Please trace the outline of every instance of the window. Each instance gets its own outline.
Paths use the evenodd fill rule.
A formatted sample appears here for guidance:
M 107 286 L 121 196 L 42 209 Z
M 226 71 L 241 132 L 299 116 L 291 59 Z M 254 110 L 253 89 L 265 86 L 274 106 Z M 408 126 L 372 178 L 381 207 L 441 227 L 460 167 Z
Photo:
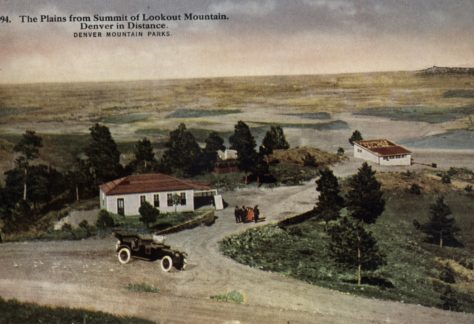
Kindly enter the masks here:
M 159 194 L 154 194 L 154 200 L 153 198 L 154 203 L 154 207 L 159 207 L 160 203 L 159 202 Z
M 186 205 L 186 193 L 184 192 L 180 194 L 180 204 L 182 205 Z
M 387 157 L 382 158 L 387 161 L 390 159 Z
M 117 198 L 117 212 L 118 214 L 123 216 L 124 214 L 124 200 L 123 198 L 119 198 L 118 200 Z
M 362 153 L 362 150 L 361 149 L 357 149 L 357 152 Z
M 146 202 L 146 198 L 145 195 L 141 195 L 140 198 L 140 205 L 142 205 Z
M 173 198 L 171 193 L 168 193 L 167 196 L 167 205 L 169 206 L 173 206 Z

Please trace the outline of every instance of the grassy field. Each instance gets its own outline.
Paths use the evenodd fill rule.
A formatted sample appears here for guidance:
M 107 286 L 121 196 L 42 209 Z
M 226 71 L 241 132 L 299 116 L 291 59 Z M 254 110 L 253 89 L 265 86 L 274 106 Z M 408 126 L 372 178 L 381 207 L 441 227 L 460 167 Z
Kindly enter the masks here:
M 403 191 L 395 190 L 385 194 L 386 210 L 375 225 L 370 227 L 378 241 L 381 251 L 387 255 L 387 265 L 372 273 L 366 273 L 362 285 L 358 287 L 355 280 L 355 271 L 349 271 L 339 268 L 328 255 L 327 250 L 328 237 L 325 231 L 325 224 L 316 220 L 311 219 L 299 224 L 282 227 L 272 225 L 249 230 L 240 235 L 227 238 L 221 242 L 221 248 L 224 254 L 240 262 L 263 270 L 279 272 L 308 282 L 330 288 L 364 296 L 395 300 L 429 306 L 439 307 L 441 303 L 440 297 L 444 288 L 449 285 L 455 290 L 455 295 L 462 310 L 474 313 L 474 271 L 472 267 L 474 263 L 474 220 L 471 213 L 474 208 L 474 195 L 452 191 L 446 194 L 446 199 L 461 230 L 457 237 L 465 247 L 446 247 L 442 249 L 425 241 L 423 236 L 413 225 L 414 218 L 423 223 L 429 218 L 429 206 L 435 199 L 436 193 L 414 195 Z M 443 276 L 447 263 L 452 271 L 455 283 L 448 284 Z
M 60 307 L 51 307 L 41 306 L 31 303 L 21 303 L 15 300 L 5 300 L 0 297 L 0 312 L 1 316 L 0 321 L 2 323 L 138 323 L 151 323 L 153 322 L 133 317 L 121 317 L 101 312 L 95 312 L 82 309 L 75 309 Z

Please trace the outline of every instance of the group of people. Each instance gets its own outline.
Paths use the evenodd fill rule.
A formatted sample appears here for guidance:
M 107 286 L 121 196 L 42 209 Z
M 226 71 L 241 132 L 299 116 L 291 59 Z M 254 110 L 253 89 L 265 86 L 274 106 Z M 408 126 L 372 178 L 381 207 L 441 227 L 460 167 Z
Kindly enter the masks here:
M 260 212 L 257 205 L 256 204 L 253 208 L 249 207 L 241 206 L 243 207 L 236 206 L 234 211 L 235 219 L 236 223 L 245 223 L 254 221 L 256 224 L 259 220 Z

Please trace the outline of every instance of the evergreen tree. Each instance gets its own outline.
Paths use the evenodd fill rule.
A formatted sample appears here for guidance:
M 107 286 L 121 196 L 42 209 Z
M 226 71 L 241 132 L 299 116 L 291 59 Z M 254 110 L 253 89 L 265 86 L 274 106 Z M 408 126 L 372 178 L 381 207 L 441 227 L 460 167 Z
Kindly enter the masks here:
M 107 211 L 102 209 L 102 210 L 99 211 L 98 218 L 96 222 L 96 224 L 97 228 L 102 229 L 104 229 L 115 226 L 114 225 L 114 220 L 111 215 Z
M 151 142 L 145 137 L 137 142 L 134 149 L 135 160 L 133 162 L 135 171 L 144 172 L 148 172 L 152 170 L 156 165 L 156 161 Z
M 328 232 L 330 239 L 328 247 L 329 253 L 336 262 L 343 267 L 349 269 L 356 269 L 356 275 L 358 286 L 362 281 L 362 271 L 375 270 L 385 264 L 385 256 L 379 252 L 377 244 L 375 239 L 370 232 L 366 231 L 361 222 L 356 222 L 344 216 L 339 222 L 329 227 Z
M 279 149 L 288 149 L 289 145 L 285 137 L 283 130 L 280 126 L 271 126 L 270 130 L 267 131 L 264 138 L 262 142 L 262 151 L 267 155 L 273 153 L 274 150 Z
M 218 155 L 217 151 L 223 151 L 227 148 L 224 146 L 224 140 L 220 137 L 218 133 L 213 130 L 208 136 L 205 141 L 206 145 L 203 152 L 203 163 L 204 167 L 207 171 L 211 171 L 214 169 L 217 159 Z
M 320 193 L 318 202 L 315 211 L 317 213 L 318 217 L 326 221 L 334 220 L 338 218 L 341 210 L 344 206 L 344 199 L 340 195 L 340 189 L 338 181 L 331 170 L 327 168 L 320 170 L 320 178 L 316 182 L 317 186 L 316 190 Z
M 236 149 L 238 156 L 237 158 L 240 170 L 247 172 L 254 172 L 257 158 L 256 143 L 254 138 L 251 133 L 249 127 L 243 121 L 239 121 L 234 128 L 234 133 L 230 136 L 229 141 L 231 145 L 231 149 Z M 246 183 L 247 181 L 247 174 L 246 176 Z
M 202 152 L 193 134 L 187 130 L 185 124 L 180 124 L 176 130 L 170 132 L 170 137 L 168 141 L 165 145 L 167 149 L 164 153 L 162 159 L 162 167 L 170 170 L 173 172 L 181 172 L 186 175 L 195 175 L 201 173 L 201 164 L 200 160 L 202 156 Z
M 95 186 L 93 184 L 93 178 L 88 165 L 86 161 L 77 157 L 69 170 L 66 174 L 66 181 L 71 187 L 69 188 L 70 192 L 74 192 L 75 200 L 78 201 L 81 199 L 81 195 L 92 192 L 95 194 L 96 190 Z
M 22 137 L 20 140 L 14 147 L 14 152 L 21 154 L 16 160 L 17 168 L 23 171 L 24 178 L 22 182 L 23 184 L 23 200 L 27 200 L 27 191 L 28 173 L 30 161 L 39 158 L 39 150 L 42 146 L 42 141 L 41 137 L 37 136 L 34 131 L 28 130 L 22 135 Z
M 140 221 L 144 223 L 147 227 L 156 221 L 160 213 L 158 209 L 154 208 L 151 204 L 145 201 L 140 207 L 139 209 L 140 217 Z
M 269 165 L 266 160 L 264 155 L 260 153 L 257 155 L 257 159 L 255 168 L 254 172 L 257 179 L 257 183 L 260 185 L 263 181 L 265 176 L 269 174 Z
M 90 128 L 90 132 L 91 138 L 89 143 L 85 149 L 85 153 L 88 159 L 88 164 L 94 179 L 94 186 L 118 178 L 122 172 L 122 167 L 120 164 L 120 153 L 115 142 L 112 137 L 109 129 L 105 126 L 96 123 L 93 127 Z
M 420 229 L 427 234 L 432 238 L 433 242 L 437 242 L 442 249 L 445 242 L 452 243 L 457 242 L 454 236 L 455 233 L 459 231 L 459 229 L 455 223 L 455 219 L 451 215 L 451 211 L 448 205 L 444 201 L 444 197 L 441 196 L 437 198 L 436 202 L 430 206 L 430 212 L 431 216 L 428 222 L 420 226 Z
M 381 215 L 384 210 L 385 202 L 382 197 L 383 193 L 381 190 L 381 184 L 375 179 L 375 173 L 369 165 L 364 162 L 361 168 L 358 169 L 358 173 L 351 177 L 349 181 L 350 190 L 347 195 L 346 201 L 346 205 L 351 214 L 351 216 L 360 221 L 362 221 L 368 224 L 372 224 L 376 222 L 377 217 Z
M 358 130 L 355 130 L 352 134 L 350 138 L 349 139 L 349 143 L 353 146 L 355 141 L 359 141 L 363 140 L 363 138 L 361 134 Z

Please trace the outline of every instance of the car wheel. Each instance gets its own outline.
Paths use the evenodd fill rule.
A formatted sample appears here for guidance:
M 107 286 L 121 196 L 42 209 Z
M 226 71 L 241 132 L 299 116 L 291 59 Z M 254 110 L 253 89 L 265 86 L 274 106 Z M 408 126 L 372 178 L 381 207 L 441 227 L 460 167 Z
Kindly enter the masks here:
M 123 248 L 120 248 L 117 254 L 118 259 L 121 264 L 126 264 L 130 262 L 131 258 L 131 253 L 130 249 L 126 247 L 121 247 Z
M 171 257 L 167 255 L 161 259 L 161 269 L 165 272 L 169 272 L 172 268 L 173 266 L 173 262 Z

